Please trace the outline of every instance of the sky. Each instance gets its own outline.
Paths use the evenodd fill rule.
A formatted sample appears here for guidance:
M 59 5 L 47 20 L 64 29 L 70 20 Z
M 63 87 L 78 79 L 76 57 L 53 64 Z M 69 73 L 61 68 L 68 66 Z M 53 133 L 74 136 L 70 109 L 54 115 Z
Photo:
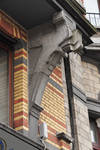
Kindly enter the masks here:
M 86 9 L 87 12 L 92 13 L 98 13 L 99 12 L 98 7 L 97 0 L 84 0 L 84 5 Z

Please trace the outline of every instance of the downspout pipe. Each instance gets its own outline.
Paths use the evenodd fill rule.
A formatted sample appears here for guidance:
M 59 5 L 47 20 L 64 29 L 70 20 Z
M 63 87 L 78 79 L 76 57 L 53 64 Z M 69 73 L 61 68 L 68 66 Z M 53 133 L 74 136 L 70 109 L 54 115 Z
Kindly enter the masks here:
M 74 111 L 74 107 L 73 92 L 72 85 L 71 72 L 70 68 L 69 55 L 67 56 L 69 57 L 64 58 L 65 73 L 66 82 L 68 95 L 69 107 L 70 119 L 71 129 L 71 133 L 73 140 L 74 138 L 72 145 L 72 150 L 75 150 L 75 140 L 76 142 L 75 137 L 75 126 L 74 115 L 75 117 Z

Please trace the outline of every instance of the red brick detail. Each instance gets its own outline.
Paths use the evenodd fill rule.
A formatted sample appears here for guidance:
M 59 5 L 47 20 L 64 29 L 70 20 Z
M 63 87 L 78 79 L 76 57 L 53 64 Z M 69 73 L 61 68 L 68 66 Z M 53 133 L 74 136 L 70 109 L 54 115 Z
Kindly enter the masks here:
M 52 74 L 49 76 L 53 78 L 61 84 L 62 84 L 62 81 L 61 81 Z
M 27 39 L 27 36 L 24 31 L 20 30 L 20 35 L 22 40 L 23 38 L 26 39 Z
M 55 134 L 56 136 L 57 131 L 49 126 L 48 125 L 48 130 Z
M 62 74 L 60 70 L 57 68 L 56 67 L 53 71 L 54 75 L 55 74 L 60 78 L 62 78 Z
M 15 120 L 14 123 L 14 128 L 16 128 L 22 126 L 28 127 L 28 120 L 27 120 L 23 118 L 22 118 L 18 120 Z
M 15 58 L 21 55 L 23 55 L 27 57 L 27 53 L 26 53 L 23 51 L 20 51 L 16 52 L 14 56 Z
M 48 133 L 48 140 L 49 140 L 56 144 L 60 146 L 60 143 L 56 136 L 55 136 L 50 133 Z
M 28 71 L 26 70 L 28 69 L 23 66 L 20 67 L 16 68 L 15 67 L 14 72 L 16 72 L 21 70 Z
M 0 28 L 8 34 L 11 35 L 13 35 L 13 26 L 9 23 L 5 20 L 7 19 L 1 18 L 0 24 Z
M 58 120 L 53 116 L 47 112 L 43 110 L 42 113 L 49 117 L 50 118 L 54 121 L 56 122 L 65 128 L 66 128 L 66 125 L 62 122 Z
M 20 98 L 22 99 L 15 100 L 14 103 L 15 104 L 22 102 L 28 103 L 28 100 L 26 99 Z
M 48 84 L 47 85 L 48 89 L 49 88 L 58 95 L 62 98 L 64 98 L 63 92 L 62 94 L 59 92 L 54 88 Z
M 48 140 L 49 140 L 54 143 L 60 146 L 61 147 L 62 146 L 68 149 L 70 149 L 69 143 L 68 145 L 66 142 L 66 144 L 63 142 L 57 139 L 58 138 L 50 133 L 48 133 Z
M 24 116 L 28 117 L 28 114 L 22 111 L 18 113 L 16 113 L 14 114 L 14 118 L 20 116 L 24 115 Z
M 21 25 L 20 27 L 17 23 L 14 23 L 16 22 L 12 19 L 2 11 L 0 9 L 0 30 L 1 30 L 5 33 L 13 38 L 20 38 L 25 40 L 26 42 L 27 40 L 27 35 L 26 31 L 22 28 L 21 29 Z
M 64 142 L 65 141 L 60 141 L 60 145 L 61 147 L 65 147 L 69 149 L 70 149 L 70 145 L 69 144 Z
M 69 144 L 57 139 L 56 135 L 57 131 L 49 126 L 48 124 L 48 131 L 52 132 L 52 133 L 48 133 L 48 140 L 50 140 L 52 142 L 56 144 L 61 147 L 61 146 L 64 146 L 65 148 L 70 149 L 70 145 Z M 39 124 L 41 124 L 43 122 L 39 120 Z M 52 133 L 54 133 L 52 134 Z M 55 134 L 55 135 L 54 135 Z

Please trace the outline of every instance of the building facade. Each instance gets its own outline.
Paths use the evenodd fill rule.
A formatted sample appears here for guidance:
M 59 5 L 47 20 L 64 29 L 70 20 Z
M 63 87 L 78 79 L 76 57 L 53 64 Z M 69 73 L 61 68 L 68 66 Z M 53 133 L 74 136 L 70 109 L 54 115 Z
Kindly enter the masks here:
M 94 22 L 86 19 L 86 10 L 84 8 L 84 0 L 38 0 L 32 1 L 24 0 L 18 1 L 6 0 L 0 2 L 0 81 L 0 149 L 5 150 L 31 149 L 42 150 L 100 150 L 100 104 L 99 100 L 100 96 L 100 71 L 99 62 L 100 58 L 99 53 L 100 44 L 99 39 L 99 26 L 94 26 Z

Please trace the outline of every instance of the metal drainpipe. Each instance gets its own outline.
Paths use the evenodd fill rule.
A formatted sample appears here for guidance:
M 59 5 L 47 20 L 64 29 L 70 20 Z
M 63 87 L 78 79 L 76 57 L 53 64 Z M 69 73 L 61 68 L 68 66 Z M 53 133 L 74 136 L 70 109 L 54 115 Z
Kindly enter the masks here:
M 68 95 L 69 106 L 70 118 L 71 129 L 71 133 L 72 137 L 74 140 L 72 144 L 72 150 L 75 150 L 75 130 L 74 126 L 75 128 L 74 116 L 75 116 L 74 112 L 73 97 L 72 81 L 71 76 L 70 64 L 69 59 L 69 54 L 68 57 L 64 58 L 65 73 L 66 82 Z

